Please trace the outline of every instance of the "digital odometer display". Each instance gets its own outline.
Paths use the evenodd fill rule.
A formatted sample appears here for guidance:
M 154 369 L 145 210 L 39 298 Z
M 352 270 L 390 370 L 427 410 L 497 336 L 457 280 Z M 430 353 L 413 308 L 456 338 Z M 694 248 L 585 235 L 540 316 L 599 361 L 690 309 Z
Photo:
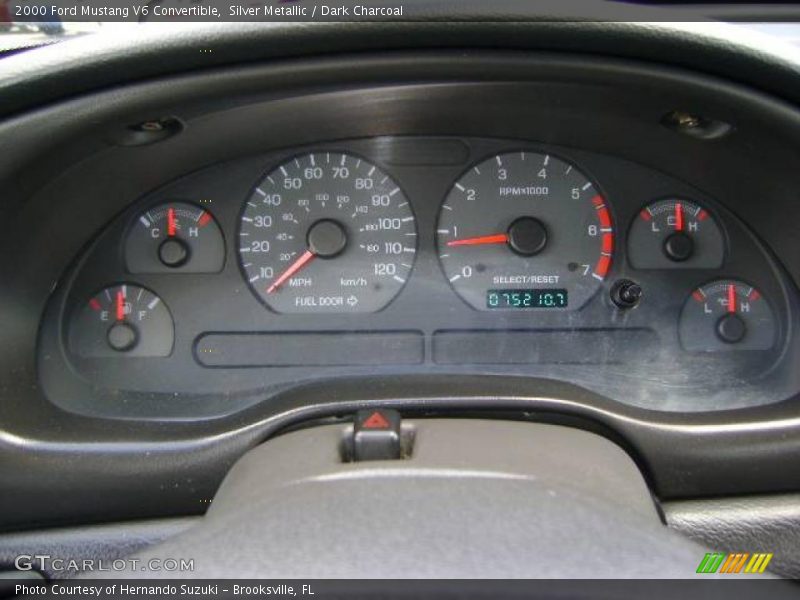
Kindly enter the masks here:
M 568 304 L 568 293 L 566 289 L 491 289 L 487 291 L 486 302 L 486 308 L 491 309 L 560 308 L 566 308 Z

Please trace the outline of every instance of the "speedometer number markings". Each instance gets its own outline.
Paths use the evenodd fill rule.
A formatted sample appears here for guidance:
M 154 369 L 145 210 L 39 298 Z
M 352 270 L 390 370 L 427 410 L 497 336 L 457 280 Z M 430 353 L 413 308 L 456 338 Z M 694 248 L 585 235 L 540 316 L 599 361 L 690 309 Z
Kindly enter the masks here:
M 408 279 L 416 251 L 415 220 L 407 200 L 399 186 L 377 167 L 360 158 L 343 153 L 325 152 L 300 156 L 279 166 L 260 181 L 247 201 L 240 222 L 240 263 L 255 294 L 272 309 L 282 313 L 332 312 L 372 312 L 382 309 L 393 299 Z

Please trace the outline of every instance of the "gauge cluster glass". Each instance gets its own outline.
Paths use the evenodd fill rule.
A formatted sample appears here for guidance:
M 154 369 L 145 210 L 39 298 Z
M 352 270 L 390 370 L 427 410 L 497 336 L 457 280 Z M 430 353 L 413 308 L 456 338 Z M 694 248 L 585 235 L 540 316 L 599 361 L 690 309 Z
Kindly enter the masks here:
M 84 383 L 74 385 L 76 404 L 104 389 L 115 389 L 125 401 L 104 409 L 122 411 L 145 402 L 157 414 L 159 397 L 265 398 L 271 391 L 318 378 L 476 373 L 566 380 L 617 400 L 659 410 L 715 410 L 779 400 L 792 386 L 791 366 L 784 360 L 797 304 L 759 240 L 725 208 L 725 203 L 665 174 L 618 158 L 561 147 L 520 146 L 518 140 L 419 138 L 354 140 L 271 153 L 201 170 L 151 193 L 102 233 L 61 286 L 48 313 L 56 325 L 43 325 L 44 378 L 60 363 L 62 373 L 79 373 Z M 722 382 L 737 382 L 737 398 L 721 397 Z M 62 345 L 52 333 L 61 330 L 67 343 Z

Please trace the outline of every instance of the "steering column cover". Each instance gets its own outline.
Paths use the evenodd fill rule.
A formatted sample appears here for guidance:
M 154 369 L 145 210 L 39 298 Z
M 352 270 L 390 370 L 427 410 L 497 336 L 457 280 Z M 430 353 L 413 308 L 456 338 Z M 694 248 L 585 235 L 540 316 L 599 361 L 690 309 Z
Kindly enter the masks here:
M 614 577 L 692 577 L 705 549 L 667 529 L 660 521 L 648 489 L 635 464 L 618 446 L 595 434 L 559 426 L 496 421 L 435 419 L 405 422 L 415 430 L 414 454 L 407 460 L 343 463 L 340 450 L 345 428 L 340 425 L 316 427 L 280 436 L 250 451 L 231 469 L 204 519 L 189 531 L 139 554 L 140 560 L 169 556 L 195 559 L 195 570 L 183 577 L 340 578 L 462 577 L 591 578 Z M 172 579 L 181 573 L 147 573 Z M 134 571 L 109 576 L 142 577 Z

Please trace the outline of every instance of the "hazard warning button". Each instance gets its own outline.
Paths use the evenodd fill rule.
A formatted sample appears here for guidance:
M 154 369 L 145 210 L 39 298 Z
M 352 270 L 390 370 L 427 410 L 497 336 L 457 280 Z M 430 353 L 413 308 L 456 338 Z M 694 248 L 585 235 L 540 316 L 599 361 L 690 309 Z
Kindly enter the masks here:
M 389 460 L 401 458 L 401 417 L 397 411 L 388 409 L 370 409 L 357 411 L 353 430 L 352 453 L 353 461 Z

